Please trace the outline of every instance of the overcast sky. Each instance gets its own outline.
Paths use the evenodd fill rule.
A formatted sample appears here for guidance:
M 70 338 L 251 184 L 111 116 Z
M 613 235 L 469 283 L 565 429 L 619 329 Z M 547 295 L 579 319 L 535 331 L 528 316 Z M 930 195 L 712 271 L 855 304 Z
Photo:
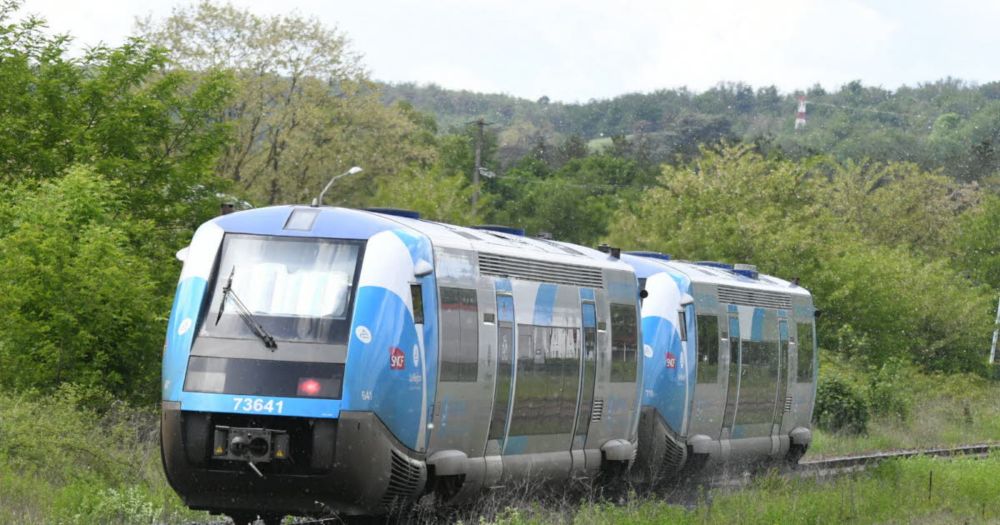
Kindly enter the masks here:
M 698 92 L 723 81 L 742 81 L 757 86 L 776 84 L 784 93 L 819 83 L 830 90 L 854 79 L 890 89 L 951 76 L 978 83 L 1000 80 L 996 67 L 1000 38 L 1000 0 L 645 0 L 639 1 L 547 0 L 280 0 L 232 0 L 235 4 L 264 15 L 288 11 L 315 16 L 346 34 L 374 78 L 382 81 L 433 83 L 449 88 L 502 93 L 533 99 L 543 96 L 569 102 L 685 86 Z M 173 6 L 190 3 L 176 0 L 27 0 L 22 11 L 43 15 L 53 30 L 71 33 L 80 44 L 118 44 L 132 31 L 135 16 L 167 16 Z

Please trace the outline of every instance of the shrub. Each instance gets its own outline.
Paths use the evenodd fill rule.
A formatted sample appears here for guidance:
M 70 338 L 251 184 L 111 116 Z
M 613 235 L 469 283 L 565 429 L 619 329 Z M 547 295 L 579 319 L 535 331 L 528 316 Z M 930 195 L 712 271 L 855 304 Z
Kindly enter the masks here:
M 863 395 L 855 388 L 846 382 L 834 377 L 825 377 L 820 379 L 817 389 L 817 394 L 814 417 L 818 426 L 829 431 L 857 434 L 865 433 L 869 416 L 869 409 Z
M 874 415 L 894 417 L 904 421 L 908 419 L 913 401 L 911 391 L 912 375 L 904 360 L 895 357 L 889 359 L 879 367 L 874 370 L 869 383 L 868 392 L 868 399 L 871 410 Z

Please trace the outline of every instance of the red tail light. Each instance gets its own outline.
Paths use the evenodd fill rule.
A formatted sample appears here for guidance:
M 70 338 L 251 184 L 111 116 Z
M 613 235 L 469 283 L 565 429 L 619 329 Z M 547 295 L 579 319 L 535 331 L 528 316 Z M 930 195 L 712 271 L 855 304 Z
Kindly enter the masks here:
M 315 396 L 321 393 L 321 386 L 320 382 L 313 378 L 299 378 L 297 393 L 301 396 Z

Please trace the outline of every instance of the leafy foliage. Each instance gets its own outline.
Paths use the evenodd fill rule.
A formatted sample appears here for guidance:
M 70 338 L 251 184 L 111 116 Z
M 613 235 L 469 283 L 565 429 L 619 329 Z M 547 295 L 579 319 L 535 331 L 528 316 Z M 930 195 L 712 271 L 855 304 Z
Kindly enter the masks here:
M 611 229 L 611 238 L 620 246 L 643 246 L 693 260 L 753 261 L 766 273 L 798 278 L 814 295 L 823 315 L 820 324 L 820 341 L 835 341 L 837 330 L 849 324 L 855 337 L 865 340 L 865 350 L 855 356 L 879 365 L 891 356 L 901 356 L 933 370 L 981 370 L 983 350 L 991 327 L 991 294 L 969 284 L 950 265 L 950 261 L 913 248 L 932 242 L 946 246 L 948 234 L 934 229 L 950 231 L 959 210 L 941 204 L 941 199 L 907 198 L 907 191 L 923 195 L 922 184 L 939 184 L 934 175 L 919 173 L 912 165 L 840 163 L 821 157 L 800 161 L 765 157 L 746 146 L 734 146 L 715 151 L 704 151 L 701 158 L 686 166 L 665 166 L 657 188 L 649 189 L 632 209 L 619 208 Z M 868 215 L 874 200 L 891 213 L 891 223 Z M 863 190 L 866 181 L 881 180 L 883 185 L 873 192 Z M 906 176 L 886 177 L 887 172 Z
M 122 201 L 120 185 L 105 181 L 90 168 L 76 167 L 64 177 L 36 184 L 24 183 L 0 201 L 0 265 L 0 369 L 18 372 L 0 374 L 0 385 L 19 389 L 38 388 L 51 391 L 64 381 L 107 390 L 122 398 L 149 399 L 156 393 L 159 351 L 165 326 L 162 313 L 169 307 L 166 296 L 158 291 L 154 262 L 134 252 L 128 238 L 145 223 L 133 223 Z
M 433 162 L 434 150 L 420 140 L 420 129 L 405 109 L 382 105 L 376 86 L 368 80 L 356 54 L 349 50 L 345 36 L 314 19 L 293 14 L 263 17 L 226 3 L 221 5 L 205 0 L 194 6 L 175 8 L 169 17 L 161 21 L 147 20 L 139 25 L 139 32 L 146 38 L 165 47 L 175 64 L 203 76 L 219 70 L 234 76 L 237 86 L 236 95 L 224 112 L 224 121 L 234 127 L 235 140 L 227 146 L 218 162 L 217 172 L 255 201 L 270 204 L 308 202 L 332 175 L 358 164 L 366 170 L 362 175 L 340 182 L 333 204 L 361 205 L 368 202 L 379 178 L 399 175 L 417 167 L 426 168 Z
M 868 407 L 862 394 L 846 382 L 834 377 L 821 376 L 817 388 L 814 418 L 820 428 L 836 432 L 842 432 L 850 434 L 857 434 L 865 432 L 869 417 Z

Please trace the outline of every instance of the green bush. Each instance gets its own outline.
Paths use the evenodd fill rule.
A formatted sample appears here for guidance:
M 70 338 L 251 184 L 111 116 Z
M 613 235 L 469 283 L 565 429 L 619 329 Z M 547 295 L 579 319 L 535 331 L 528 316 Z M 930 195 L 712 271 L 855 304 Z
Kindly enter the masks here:
M 913 398 L 911 393 L 913 373 L 908 369 L 905 361 L 895 357 L 888 360 L 874 371 L 871 376 L 868 388 L 868 400 L 872 413 L 877 416 L 886 416 L 905 421 L 909 418 Z
M 821 377 L 818 385 L 814 416 L 817 425 L 826 430 L 854 434 L 865 433 L 869 417 L 869 409 L 863 395 L 855 388 L 846 382 L 834 377 Z

